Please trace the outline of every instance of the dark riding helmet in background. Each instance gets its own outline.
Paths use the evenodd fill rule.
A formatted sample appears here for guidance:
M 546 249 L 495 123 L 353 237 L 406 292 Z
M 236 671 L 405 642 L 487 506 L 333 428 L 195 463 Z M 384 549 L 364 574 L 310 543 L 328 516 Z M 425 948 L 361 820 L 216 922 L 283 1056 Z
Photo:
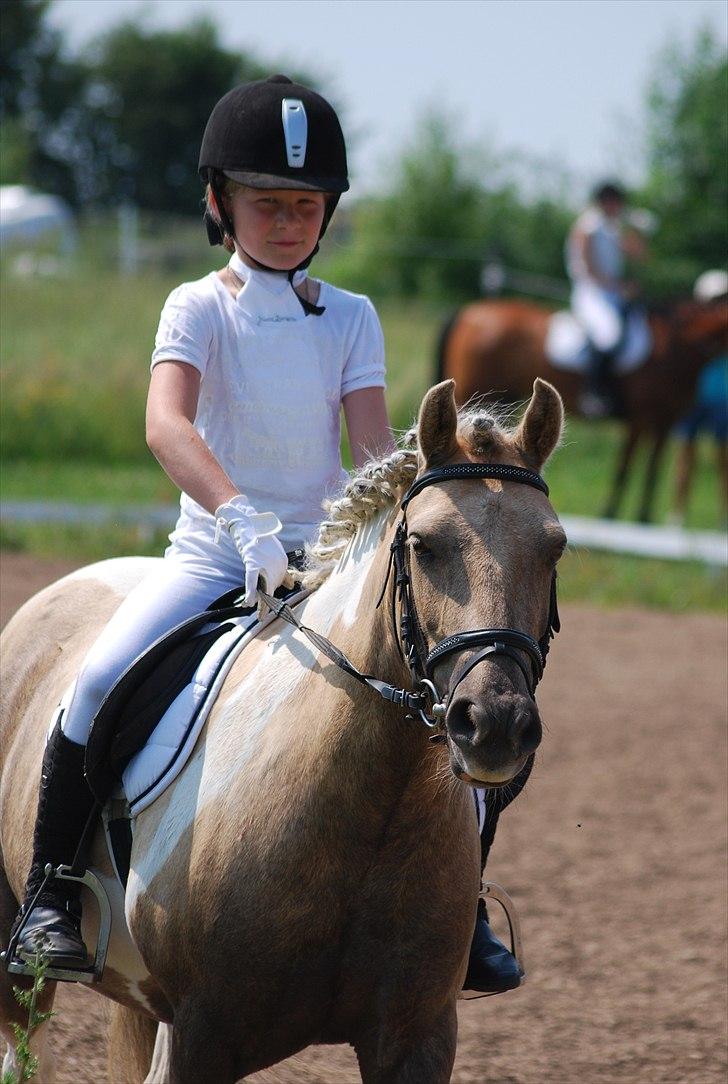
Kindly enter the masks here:
M 286 189 L 320 191 L 328 194 L 319 240 L 325 232 L 342 193 L 349 189 L 345 141 L 336 112 L 321 95 L 283 75 L 275 75 L 263 80 L 243 84 L 228 92 L 215 106 L 207 123 L 202 142 L 198 167 L 201 178 L 210 184 L 220 215 L 219 223 L 206 213 L 206 222 L 210 244 L 222 244 L 224 231 L 234 238 L 234 230 L 222 200 L 224 177 L 257 189 Z M 301 266 L 307 266 L 318 247 Z
M 599 203 L 605 200 L 616 200 L 626 205 L 628 198 L 627 192 L 623 185 L 618 181 L 611 179 L 600 182 L 592 189 L 592 201 Z

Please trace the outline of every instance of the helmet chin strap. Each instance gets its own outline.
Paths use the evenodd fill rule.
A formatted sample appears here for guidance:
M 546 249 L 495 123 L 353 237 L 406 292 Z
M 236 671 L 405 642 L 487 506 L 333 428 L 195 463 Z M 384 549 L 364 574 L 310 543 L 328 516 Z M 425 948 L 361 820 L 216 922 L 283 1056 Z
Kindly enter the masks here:
M 219 184 L 219 177 L 215 170 L 209 170 L 209 183 L 217 206 L 219 222 L 206 209 L 205 220 L 209 243 L 215 245 L 223 243 L 224 234 L 228 234 L 240 248 L 248 261 L 257 268 L 273 274 L 286 274 L 291 285 L 306 315 L 322 315 L 326 307 L 316 305 L 301 296 L 293 287 L 293 278 L 296 273 L 307 268 L 319 250 L 319 242 L 326 231 L 340 198 L 338 193 L 329 196 L 326 201 L 326 205 L 318 240 L 312 251 L 295 267 L 288 271 L 277 269 L 264 264 L 254 258 L 245 250 L 236 237 L 233 224 L 224 206 L 222 189 Z

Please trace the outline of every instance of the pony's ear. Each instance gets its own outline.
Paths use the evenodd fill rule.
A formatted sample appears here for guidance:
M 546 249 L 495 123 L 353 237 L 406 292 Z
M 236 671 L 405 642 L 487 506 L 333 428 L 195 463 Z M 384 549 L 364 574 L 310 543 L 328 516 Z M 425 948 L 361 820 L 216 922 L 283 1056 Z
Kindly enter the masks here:
M 533 469 L 539 470 L 550 456 L 560 441 L 564 422 L 564 410 L 561 396 L 551 384 L 537 377 L 533 386 L 533 394 L 519 426 L 514 435 L 514 441 L 524 458 Z
M 418 444 L 422 465 L 429 467 L 441 464 L 452 458 L 458 450 L 457 437 L 457 410 L 454 393 L 455 380 L 446 380 L 432 387 L 424 397 L 420 409 L 418 423 Z

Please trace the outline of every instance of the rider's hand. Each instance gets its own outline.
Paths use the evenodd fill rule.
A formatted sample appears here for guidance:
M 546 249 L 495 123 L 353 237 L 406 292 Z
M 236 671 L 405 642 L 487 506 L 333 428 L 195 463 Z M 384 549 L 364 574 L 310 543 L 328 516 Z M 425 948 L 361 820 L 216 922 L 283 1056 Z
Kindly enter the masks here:
M 276 537 L 282 526 L 277 516 L 272 512 L 258 513 L 248 502 L 241 493 L 217 508 L 215 514 L 217 525 L 216 538 L 222 528 L 228 529 L 245 566 L 245 605 L 255 605 L 258 581 L 268 593 L 273 593 L 282 582 L 286 574 L 288 561 L 285 551 Z

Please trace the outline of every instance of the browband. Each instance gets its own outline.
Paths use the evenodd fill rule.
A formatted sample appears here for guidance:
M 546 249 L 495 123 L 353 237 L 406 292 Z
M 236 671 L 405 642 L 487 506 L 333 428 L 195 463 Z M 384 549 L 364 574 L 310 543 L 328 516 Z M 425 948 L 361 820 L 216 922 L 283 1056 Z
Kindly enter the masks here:
M 530 469 L 514 465 L 462 463 L 429 470 L 416 478 L 404 495 L 401 501 L 401 510 L 406 509 L 408 502 L 422 490 L 432 484 L 451 480 L 464 479 L 485 478 L 506 481 L 513 481 L 529 485 L 541 491 L 548 497 L 550 489 L 540 474 Z

